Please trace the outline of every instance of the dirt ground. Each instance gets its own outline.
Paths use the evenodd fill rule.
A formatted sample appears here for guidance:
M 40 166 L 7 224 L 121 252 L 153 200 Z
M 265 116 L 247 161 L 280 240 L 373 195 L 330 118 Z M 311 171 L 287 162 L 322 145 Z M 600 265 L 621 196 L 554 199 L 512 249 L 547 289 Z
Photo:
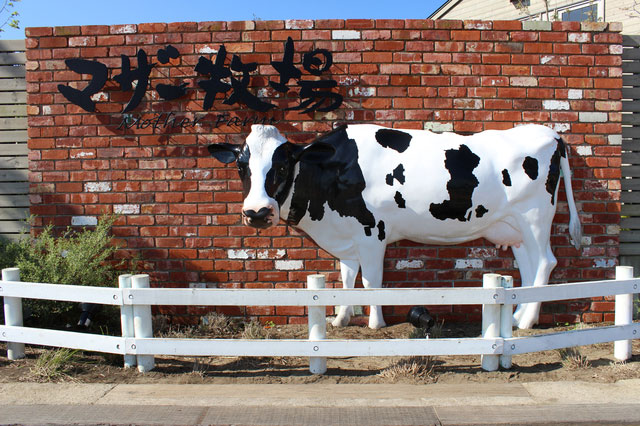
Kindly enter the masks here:
M 0 362 L 0 382 L 27 381 L 70 381 L 84 383 L 213 383 L 217 384 L 236 383 L 410 383 L 521 382 L 575 380 L 599 382 L 613 382 L 623 379 L 640 378 L 640 341 L 635 340 L 633 345 L 635 357 L 625 363 L 616 362 L 613 356 L 613 342 L 581 347 L 574 351 L 554 350 L 513 356 L 512 369 L 493 372 L 484 372 L 480 366 L 480 356 L 394 357 L 362 357 L 328 358 L 328 372 L 321 376 L 309 374 L 307 357 L 156 357 L 156 369 L 143 375 L 136 370 L 122 368 L 122 356 L 86 352 L 66 353 L 69 358 L 53 361 L 49 365 L 42 362 L 43 355 L 66 355 L 47 348 L 27 346 L 25 360 L 9 361 L 6 357 L 6 345 L 2 344 Z M 376 339 L 409 338 L 415 328 L 405 323 L 378 330 L 372 330 L 362 326 L 335 328 L 328 324 L 327 339 Z M 253 333 L 260 337 L 273 339 L 296 338 L 304 339 L 307 335 L 307 326 L 261 326 L 254 324 Z M 452 324 L 435 330 L 441 338 L 480 336 L 480 326 L 467 326 Z M 212 337 L 212 327 L 183 330 L 164 329 L 162 335 L 166 337 Z M 225 325 L 217 328 L 216 337 L 240 337 L 241 327 Z M 516 335 L 555 332 L 576 326 L 516 331 Z

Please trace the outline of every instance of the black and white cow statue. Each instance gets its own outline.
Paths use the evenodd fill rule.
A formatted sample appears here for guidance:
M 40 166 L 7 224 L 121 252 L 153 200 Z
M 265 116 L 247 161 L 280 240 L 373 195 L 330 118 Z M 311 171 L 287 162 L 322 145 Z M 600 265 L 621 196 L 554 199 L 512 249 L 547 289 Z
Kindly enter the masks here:
M 306 233 L 322 248 L 340 259 L 342 281 L 345 288 L 353 288 L 360 267 L 365 288 L 381 288 L 386 245 L 403 239 L 426 244 L 446 245 L 463 243 L 483 237 L 498 247 L 512 248 L 525 286 L 542 286 L 547 284 L 551 272 L 557 263 L 550 246 L 551 225 L 556 210 L 559 179 L 563 174 L 570 216 L 569 232 L 574 246 L 579 249 L 581 238 L 580 223 L 572 193 L 567 148 L 557 132 L 541 125 L 525 125 L 502 131 L 485 131 L 468 137 L 450 133 L 437 134 L 424 130 L 400 130 L 365 124 L 340 126 L 305 146 L 289 142 L 273 125 L 254 125 L 243 146 L 223 143 L 208 145 L 208 151 L 222 163 L 236 162 L 243 186 L 244 198 L 242 213 L 244 223 L 255 228 L 266 228 L 277 225 L 281 219 Z M 528 329 L 538 322 L 540 303 L 527 303 L 519 306 L 514 315 L 515 325 Z M 385 327 L 381 307 L 370 306 L 369 328 Z M 342 306 L 332 325 L 347 326 L 353 311 L 351 306 Z

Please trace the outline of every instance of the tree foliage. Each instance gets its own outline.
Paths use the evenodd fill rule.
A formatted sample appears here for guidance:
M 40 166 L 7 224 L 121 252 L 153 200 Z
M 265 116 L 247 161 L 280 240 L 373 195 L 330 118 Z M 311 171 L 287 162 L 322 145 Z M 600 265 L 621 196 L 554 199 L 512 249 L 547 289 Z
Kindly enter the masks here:
M 5 16 L 7 17 L 1 25 L 0 23 L 0 32 L 4 31 L 4 27 L 19 28 L 19 13 L 14 9 L 16 5 L 14 4 L 22 0 L 14 0 L 10 1 L 8 0 L 4 0 L 2 7 L 0 9 L 0 20 Z

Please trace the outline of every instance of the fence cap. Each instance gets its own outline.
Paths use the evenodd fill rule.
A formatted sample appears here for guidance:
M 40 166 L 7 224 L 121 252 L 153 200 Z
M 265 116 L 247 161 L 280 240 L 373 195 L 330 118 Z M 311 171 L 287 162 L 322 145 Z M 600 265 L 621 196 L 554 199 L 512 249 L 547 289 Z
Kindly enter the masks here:
M 21 269 L 13 267 L 15 268 L 8 268 L 2 269 L 2 274 L 1 276 L 2 280 L 11 281 L 20 281 L 20 270 Z

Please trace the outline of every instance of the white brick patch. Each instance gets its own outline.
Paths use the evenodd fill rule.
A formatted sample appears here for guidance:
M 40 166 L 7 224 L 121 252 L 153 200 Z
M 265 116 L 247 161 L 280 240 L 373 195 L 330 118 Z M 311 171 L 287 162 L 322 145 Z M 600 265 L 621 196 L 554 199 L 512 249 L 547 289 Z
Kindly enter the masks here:
M 581 156 L 591 156 L 592 154 L 592 150 L 591 146 L 578 146 L 575 148 L 577 153 Z
M 111 183 L 109 182 L 88 182 L 84 184 L 85 192 L 106 192 L 111 191 Z
M 72 226 L 96 226 L 98 222 L 97 217 L 89 216 L 73 216 L 71 222 Z
M 91 151 L 80 151 L 78 152 L 72 153 L 70 157 L 73 159 L 90 158 L 95 158 L 95 153 Z
M 607 236 L 608 235 L 619 235 L 621 228 L 619 225 L 608 225 L 606 229 Z
M 396 264 L 396 269 L 400 270 L 405 269 L 419 269 L 424 267 L 424 262 L 421 260 L 399 260 Z
M 585 43 L 589 42 L 590 37 L 588 33 L 569 33 L 568 36 L 568 41 L 570 42 L 581 43 Z
M 535 31 L 551 31 L 552 27 L 552 23 L 549 21 L 525 21 L 521 24 L 523 24 L 523 30 L 528 31 L 526 30 Z
M 490 22 L 467 22 L 469 23 L 465 23 L 464 28 L 467 29 L 487 30 L 491 30 L 492 28 L 492 23 Z
M 312 29 L 314 25 L 314 21 L 312 20 L 285 20 L 285 28 L 288 29 Z
M 229 249 L 228 252 L 228 258 L 231 259 L 254 259 L 256 258 L 256 254 L 255 250 L 249 249 Z
M 554 56 L 542 56 L 540 59 L 540 63 L 543 65 L 548 63 L 554 59 Z
M 547 110 L 570 110 L 570 104 L 568 101 L 550 100 L 544 100 L 543 103 L 543 108 Z
M 576 100 L 583 99 L 583 90 L 579 89 L 572 89 L 568 90 L 568 99 L 572 100 Z
M 551 127 L 552 129 L 558 133 L 561 133 L 569 131 L 571 126 L 570 125 L 569 123 L 554 123 Z
M 579 112 L 579 122 L 598 123 L 608 122 L 608 114 L 604 112 Z
M 216 49 L 210 46 L 204 46 L 197 52 L 199 53 L 206 54 L 210 54 L 217 53 L 218 51 L 218 49 Z
M 613 259 L 595 259 L 594 262 L 594 267 L 597 268 L 611 268 L 615 266 L 616 266 L 616 261 Z
M 137 30 L 135 25 L 131 24 L 127 25 L 124 25 L 116 27 L 111 33 L 114 34 L 129 34 L 136 33 Z
M 511 77 L 510 82 L 512 86 L 529 87 L 534 87 L 538 86 L 538 79 L 534 77 Z
M 613 45 L 609 46 L 609 53 L 613 55 L 618 55 L 623 53 L 623 46 L 621 45 Z
M 303 261 L 301 260 L 276 260 L 275 263 L 275 268 L 278 270 L 302 270 L 304 266 Z
M 424 129 L 427 130 L 438 133 L 445 132 L 452 132 L 453 130 L 453 123 L 435 122 L 425 122 L 424 125 Z
M 108 101 L 108 95 L 104 92 L 98 92 L 91 96 L 91 99 L 95 102 L 101 102 Z
M 620 135 L 609 135 L 608 138 L 609 144 L 612 145 L 621 145 L 622 143 L 622 136 Z
M 349 92 L 350 96 L 354 96 L 369 97 L 375 96 L 376 92 L 376 89 L 372 87 L 356 87 L 354 88 L 349 90 Z
M 284 249 L 279 249 L 275 250 L 259 250 L 257 253 L 257 258 L 260 259 L 280 259 L 284 258 L 286 254 L 286 250 Z
M 339 85 L 348 86 L 352 86 L 358 84 L 360 80 L 359 78 L 355 77 L 344 76 L 343 78 L 341 75 L 341 79 L 338 82 Z
M 113 206 L 113 210 L 115 214 L 139 214 L 140 212 L 140 205 L 130 204 L 118 204 Z
M 361 35 L 360 31 L 352 30 L 335 30 L 333 31 L 332 32 L 332 38 L 335 40 L 346 40 L 361 39 Z
M 479 269 L 483 267 L 483 261 L 480 259 L 458 259 L 455 264 L 455 268 L 458 269 Z
M 470 251 L 470 257 L 475 258 L 485 258 L 496 257 L 497 255 L 497 249 L 493 248 L 472 248 Z

